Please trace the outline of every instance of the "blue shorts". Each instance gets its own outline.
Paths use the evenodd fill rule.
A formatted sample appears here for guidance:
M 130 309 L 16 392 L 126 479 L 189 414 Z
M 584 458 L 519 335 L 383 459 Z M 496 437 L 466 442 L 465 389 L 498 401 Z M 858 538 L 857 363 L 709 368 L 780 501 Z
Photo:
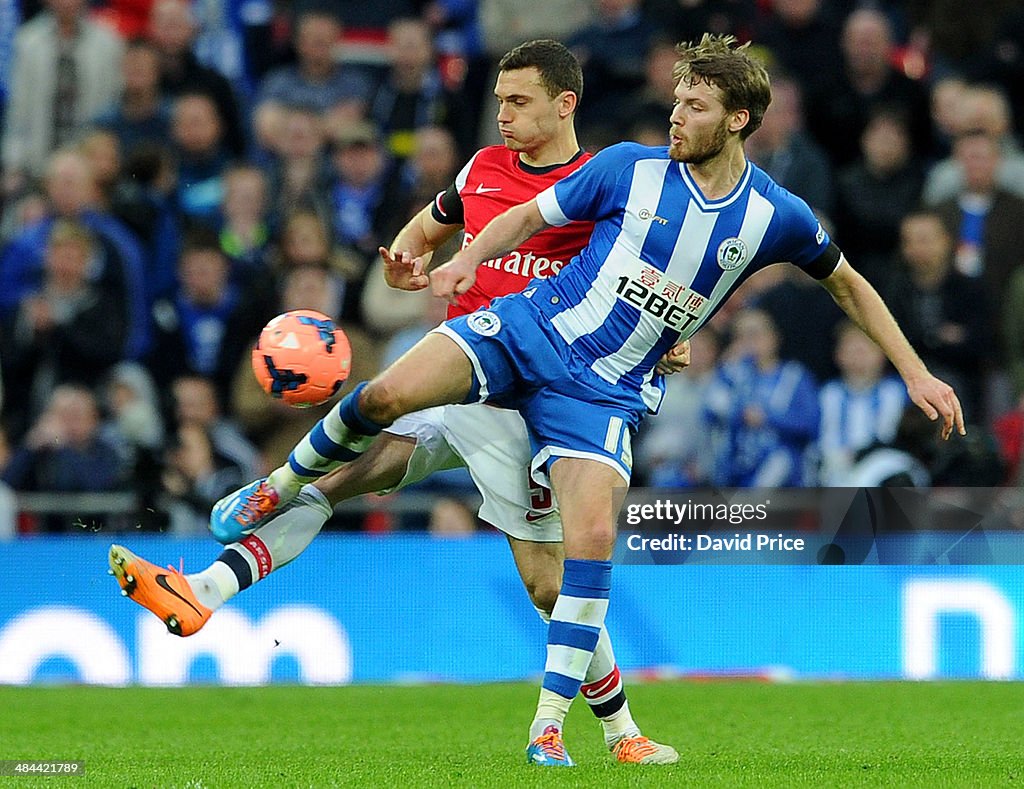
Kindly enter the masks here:
M 537 481 L 546 484 L 548 463 L 560 457 L 588 458 L 612 466 L 629 482 L 632 464 L 631 438 L 645 410 L 638 395 L 602 380 L 569 347 L 530 300 L 517 294 L 495 300 L 488 309 L 451 319 L 434 330 L 454 340 L 472 362 L 474 382 L 468 402 L 486 402 L 519 410 L 526 424 L 533 449 L 532 473 Z

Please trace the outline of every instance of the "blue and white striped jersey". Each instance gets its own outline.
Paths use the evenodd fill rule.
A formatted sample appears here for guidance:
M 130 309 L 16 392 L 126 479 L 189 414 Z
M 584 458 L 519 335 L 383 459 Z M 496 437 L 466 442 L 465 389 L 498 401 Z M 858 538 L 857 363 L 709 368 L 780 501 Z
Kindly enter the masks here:
M 663 395 L 663 383 L 652 372 L 657 360 L 680 339 L 688 337 L 704 325 L 740 284 L 755 271 L 775 262 L 792 262 L 820 280 L 831 274 L 839 261 L 828 236 L 805 203 L 781 187 L 749 161 L 735 189 L 723 199 L 706 200 L 683 165 L 668 158 L 668 149 L 621 142 L 600 152 L 579 170 L 538 195 L 537 203 L 545 222 L 558 226 L 582 219 L 597 222 L 588 246 L 555 277 L 532 283 L 532 298 L 570 347 L 604 380 L 641 391 L 646 407 L 655 412 Z

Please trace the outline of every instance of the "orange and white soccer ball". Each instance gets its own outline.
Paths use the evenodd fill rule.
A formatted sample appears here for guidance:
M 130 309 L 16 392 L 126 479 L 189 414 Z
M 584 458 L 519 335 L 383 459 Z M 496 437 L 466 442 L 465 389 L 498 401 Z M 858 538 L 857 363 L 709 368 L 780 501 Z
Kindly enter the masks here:
M 298 408 L 306 408 L 322 404 L 335 395 L 351 372 L 351 348 L 347 336 L 328 316 L 313 310 L 293 310 L 274 317 L 264 328 L 252 353 L 252 366 L 258 382 L 268 394 Z

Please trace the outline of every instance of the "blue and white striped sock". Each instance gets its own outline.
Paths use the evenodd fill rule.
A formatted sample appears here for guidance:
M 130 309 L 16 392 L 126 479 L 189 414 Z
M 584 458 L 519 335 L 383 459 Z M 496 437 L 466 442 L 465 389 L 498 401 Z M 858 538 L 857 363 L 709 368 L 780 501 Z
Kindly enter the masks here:
M 573 698 L 578 694 L 591 662 L 607 612 L 611 578 L 611 561 L 566 559 L 564 563 L 563 584 L 552 613 L 548 633 L 547 659 L 536 720 L 554 721 L 560 725 Z
M 291 452 L 286 465 L 271 474 L 269 482 L 278 492 L 294 495 L 303 485 L 320 477 L 342 464 L 357 459 L 369 446 L 375 437 L 386 427 L 366 418 L 359 409 L 358 398 L 368 382 L 361 382 L 304 436 Z

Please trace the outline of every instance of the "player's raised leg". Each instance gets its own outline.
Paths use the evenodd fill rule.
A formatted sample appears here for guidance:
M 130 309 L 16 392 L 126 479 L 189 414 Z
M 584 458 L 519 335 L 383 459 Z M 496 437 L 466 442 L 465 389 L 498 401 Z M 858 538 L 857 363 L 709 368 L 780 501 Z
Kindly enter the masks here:
M 616 663 L 611 640 L 606 627 L 602 625 L 595 649 L 581 687 L 581 692 L 593 713 L 601 723 L 606 745 L 619 761 L 631 763 L 654 764 L 675 763 L 679 754 L 670 746 L 658 743 L 643 736 L 631 713 L 620 671 Z M 561 586 L 564 552 L 561 542 L 532 542 L 507 536 L 521 578 L 534 606 L 543 620 L 548 624 Z
M 111 570 L 127 596 L 155 614 L 177 635 L 188 636 L 198 631 L 209 619 L 211 614 L 240 592 L 291 562 L 308 547 L 330 517 L 335 503 L 366 493 L 390 489 L 402 483 L 416 444 L 415 439 L 384 432 L 358 460 L 339 468 L 313 485 L 306 485 L 292 502 L 279 510 L 250 535 L 227 546 L 214 562 L 200 572 L 186 575 L 174 570 L 165 571 L 120 546 L 112 546 L 110 553 Z M 165 584 L 156 580 L 159 574 L 165 576 Z M 174 622 L 168 622 L 173 613 Z
M 233 542 L 254 531 L 263 520 L 297 495 L 303 486 L 342 464 L 354 460 L 367 450 L 375 437 L 400 416 L 434 406 L 464 402 L 478 387 L 469 358 L 452 338 L 432 332 L 373 380 L 359 385 L 336 405 L 293 449 L 286 464 L 277 469 L 265 480 L 255 482 L 218 503 L 211 514 L 211 530 L 220 542 Z

